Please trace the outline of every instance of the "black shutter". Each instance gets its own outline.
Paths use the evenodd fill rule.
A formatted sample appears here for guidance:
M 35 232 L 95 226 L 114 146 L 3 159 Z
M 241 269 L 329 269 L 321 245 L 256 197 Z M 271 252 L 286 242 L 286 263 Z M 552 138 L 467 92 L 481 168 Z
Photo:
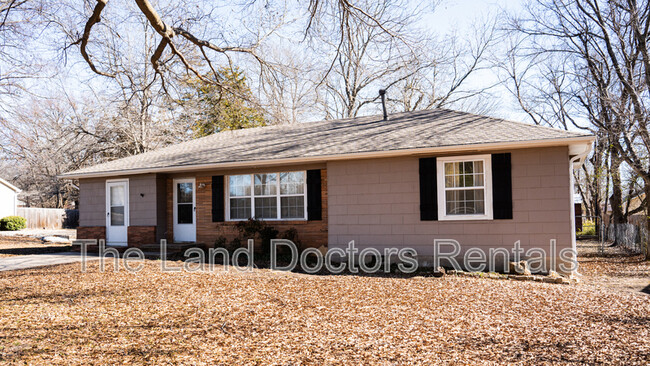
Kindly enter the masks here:
M 321 170 L 317 169 L 318 170 L 307 170 L 307 212 L 308 220 L 322 220 L 322 208 L 321 185 Z
M 212 176 L 212 222 L 221 222 L 225 221 L 224 186 L 224 175 L 218 176 Z
M 512 204 L 512 192 L 511 153 L 502 153 L 500 154 L 492 154 L 491 160 L 492 164 L 492 180 L 493 202 L 493 219 L 513 219 Z
M 420 196 L 420 214 L 422 221 L 429 221 L 438 220 L 437 186 L 436 161 L 436 157 L 430 158 L 420 158 L 419 161 Z

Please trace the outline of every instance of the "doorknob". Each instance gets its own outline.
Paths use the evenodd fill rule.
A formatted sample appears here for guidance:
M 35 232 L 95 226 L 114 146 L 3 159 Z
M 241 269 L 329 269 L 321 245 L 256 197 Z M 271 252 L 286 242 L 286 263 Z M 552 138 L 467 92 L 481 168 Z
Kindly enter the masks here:
M 107 216 L 110 216 L 110 212 L 107 212 Z

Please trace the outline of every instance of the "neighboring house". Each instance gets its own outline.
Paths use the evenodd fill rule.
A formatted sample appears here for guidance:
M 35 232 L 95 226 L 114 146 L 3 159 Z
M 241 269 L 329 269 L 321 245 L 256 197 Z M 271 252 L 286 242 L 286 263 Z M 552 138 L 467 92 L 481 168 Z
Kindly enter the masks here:
M 8 216 L 12 216 L 16 215 L 16 209 L 18 202 L 17 196 L 21 191 L 20 189 L 11 184 L 5 180 L 0 178 L 0 218 Z
M 639 214 L 643 215 L 644 211 L 642 206 L 645 199 L 645 192 L 638 192 L 628 197 L 625 198 L 622 203 L 622 210 L 624 213 L 628 212 L 632 212 L 635 214 Z M 612 216 L 612 207 L 609 202 L 605 210 L 605 205 L 601 205 L 601 208 L 606 216 Z
M 80 190 L 78 238 L 106 238 L 110 245 L 134 246 L 153 243 L 163 238 L 173 242 L 197 242 L 212 245 L 219 236 L 232 238 L 236 235 L 235 222 L 252 217 L 269 220 L 279 231 L 294 227 L 304 247 L 344 248 L 353 239 L 359 248 L 414 247 L 423 256 L 432 255 L 433 239 L 455 239 L 466 248 L 511 248 L 518 239 L 523 248 L 537 247 L 548 248 L 550 239 L 557 239 L 558 249 L 574 246 L 572 170 L 580 166 L 591 147 L 594 136 L 442 109 L 391 114 L 388 120 L 375 116 L 228 131 L 154 151 L 66 173 L 61 177 L 79 179 Z
M 575 228 L 576 232 L 578 232 L 582 231 L 583 227 L 583 213 L 582 204 L 583 204 L 581 195 L 579 194 L 574 194 L 574 208 L 575 224 Z

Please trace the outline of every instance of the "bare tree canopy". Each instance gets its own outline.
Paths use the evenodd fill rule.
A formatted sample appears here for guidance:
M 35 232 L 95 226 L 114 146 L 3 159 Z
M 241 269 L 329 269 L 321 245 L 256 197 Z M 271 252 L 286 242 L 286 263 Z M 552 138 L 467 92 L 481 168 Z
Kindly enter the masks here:
M 2 126 L 0 155 L 18 163 L 4 178 L 17 182 L 31 170 L 43 173 L 35 192 L 42 191 L 38 204 L 58 206 L 74 200 L 74 189 L 55 183 L 59 170 L 37 164 L 59 158 L 63 170 L 137 154 L 227 128 L 249 127 L 261 124 L 294 123 L 326 118 L 352 117 L 378 111 L 377 90 L 387 88 L 390 111 L 425 109 L 442 106 L 482 112 L 491 108 L 488 98 L 492 85 L 480 82 L 479 74 L 489 66 L 488 57 L 496 42 L 494 22 L 477 23 L 477 31 L 467 35 L 437 33 L 425 20 L 435 11 L 438 0 L 424 3 L 405 0 L 313 0 L 308 2 L 266 1 L 218 2 L 199 0 L 155 2 L 150 0 L 26 1 L 0 0 L 0 89 L 0 122 Z M 54 153 L 38 147 L 49 144 L 62 148 L 73 143 L 75 154 Z M 241 72 L 246 78 L 245 88 L 223 76 Z M 38 136 L 28 131 L 53 131 Z M 43 118 L 54 114 L 59 118 Z
M 646 198 L 650 193 L 650 135 L 648 131 L 650 96 L 650 55 L 647 47 L 650 36 L 650 4 L 646 1 L 624 0 L 603 1 L 595 0 L 565 1 L 561 0 L 537 0 L 530 5 L 526 16 L 516 20 L 511 28 L 518 33 L 507 67 L 510 89 L 525 112 L 537 123 L 592 130 L 599 138 L 593 155 L 591 172 L 584 170 L 587 187 L 580 192 L 589 194 L 596 213 L 611 206 L 613 221 L 624 223 L 629 212 L 624 207 L 622 167 L 626 167 L 643 181 Z M 635 194 L 636 179 L 630 179 L 628 194 Z M 646 214 L 650 214 L 650 207 L 645 199 Z
M 160 36 L 159 44 L 150 54 L 151 66 L 164 79 L 168 64 L 173 61 L 178 61 L 195 77 L 205 82 L 218 83 L 218 74 L 214 62 L 220 56 L 226 58 L 230 63 L 232 54 L 244 54 L 250 56 L 263 68 L 272 67 L 259 52 L 260 44 L 283 23 L 282 16 L 272 21 L 276 22 L 263 33 L 258 33 L 254 39 L 246 44 L 237 44 L 231 40 L 222 38 L 217 41 L 196 32 L 191 27 L 195 25 L 190 14 L 181 19 L 173 20 L 161 14 L 149 0 L 134 0 L 139 12 L 147 19 L 148 23 Z M 335 17 L 338 21 L 338 29 L 340 34 L 339 51 L 347 38 L 351 37 L 352 22 L 360 22 L 370 25 L 393 38 L 400 40 L 402 36 L 395 29 L 395 24 L 381 20 L 377 14 L 367 8 L 356 5 L 346 0 L 325 1 L 321 0 L 312 0 L 304 11 L 307 19 L 305 33 L 308 34 L 323 17 Z M 82 35 L 73 43 L 79 45 L 81 55 L 92 71 L 102 76 L 115 77 L 115 74 L 98 66 L 87 49 L 95 26 L 102 21 L 102 15 L 110 4 L 107 0 L 97 0 L 87 20 Z M 269 2 L 262 5 L 252 0 L 247 6 L 251 8 L 262 6 L 268 10 L 276 5 Z M 213 78 L 206 78 L 201 70 L 201 64 L 205 64 L 212 73 Z M 198 14 L 198 18 L 206 21 L 204 14 Z

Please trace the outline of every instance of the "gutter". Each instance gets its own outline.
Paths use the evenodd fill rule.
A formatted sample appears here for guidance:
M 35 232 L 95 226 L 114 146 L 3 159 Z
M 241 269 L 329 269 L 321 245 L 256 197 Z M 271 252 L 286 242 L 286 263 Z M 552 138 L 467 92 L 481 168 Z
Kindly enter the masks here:
M 572 275 L 581 275 L 578 271 L 576 234 L 575 215 L 574 187 L 575 185 L 573 171 L 580 168 L 584 162 L 584 160 L 587 156 L 591 150 L 591 144 L 587 144 L 584 150 L 569 158 L 570 194 L 570 206 L 571 228 L 571 241 L 572 249 L 574 253 L 574 264 L 575 268 Z
M 419 148 L 357 153 L 278 159 L 270 159 L 187 165 L 183 165 L 149 168 L 124 169 L 100 172 L 76 173 L 65 173 L 57 176 L 57 178 L 66 179 L 93 178 L 154 173 L 169 173 L 203 170 L 253 167 L 260 167 L 307 163 L 319 163 L 333 161 L 409 156 L 413 156 L 452 152 L 478 152 L 488 150 L 558 146 L 572 146 L 586 144 L 590 147 L 596 136 L 585 136 L 569 138 L 535 140 L 512 142 L 484 143 L 446 146 L 426 148 Z

